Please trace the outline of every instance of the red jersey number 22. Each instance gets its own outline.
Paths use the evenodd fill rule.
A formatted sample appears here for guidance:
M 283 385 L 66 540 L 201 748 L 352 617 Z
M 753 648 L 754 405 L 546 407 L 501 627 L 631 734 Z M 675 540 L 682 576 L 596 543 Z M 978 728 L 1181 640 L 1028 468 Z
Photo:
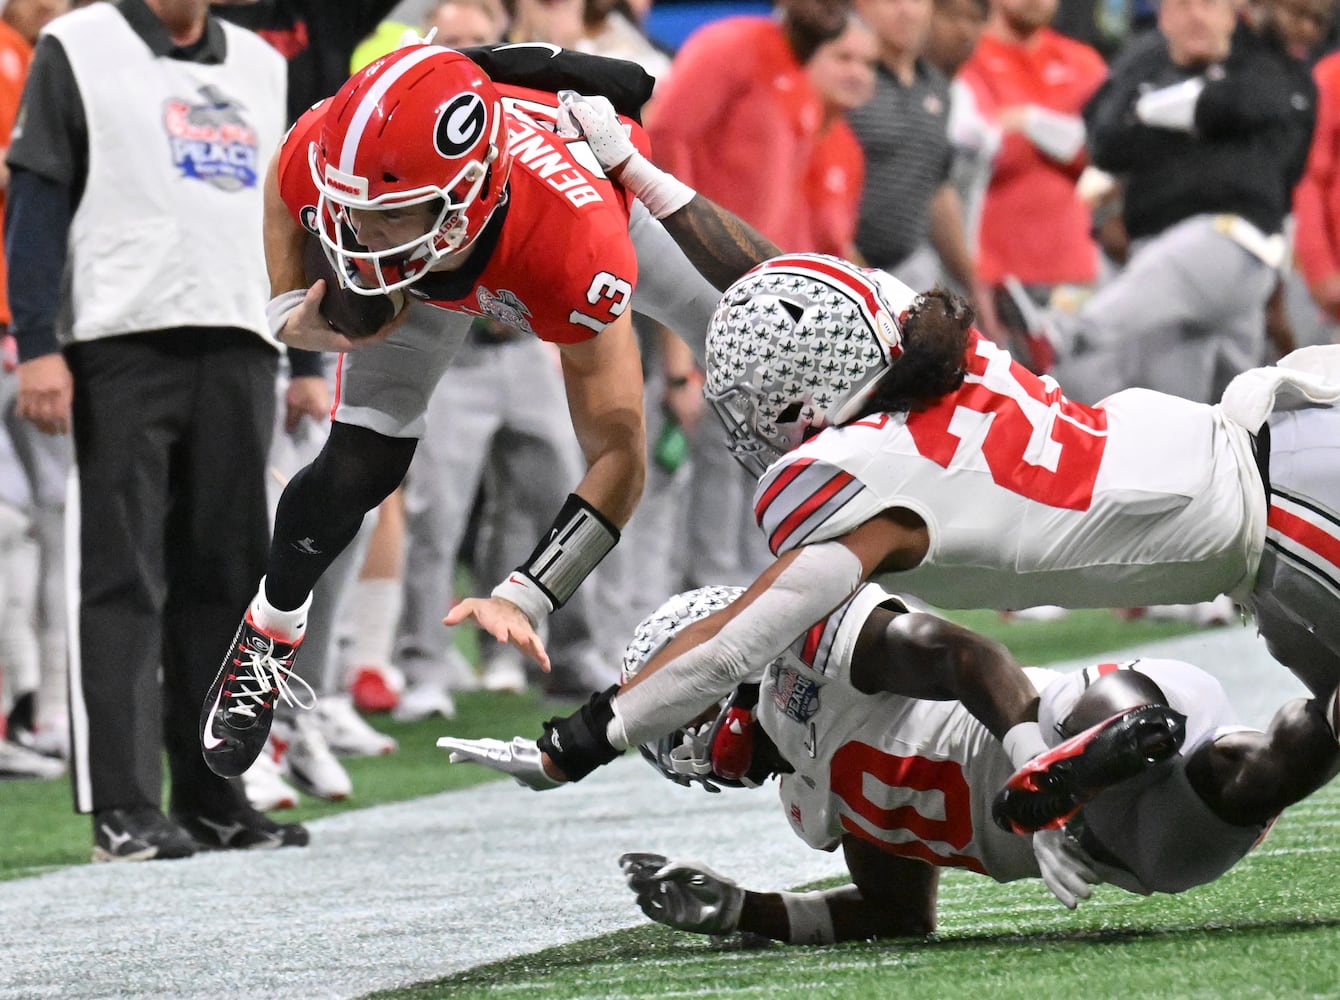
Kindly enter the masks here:
M 587 327 L 597 332 L 601 331 L 626 311 L 633 291 L 631 283 L 603 270 L 595 275 L 586 293 L 586 299 L 591 307 L 590 311 L 571 310 L 569 317 L 570 322 Z

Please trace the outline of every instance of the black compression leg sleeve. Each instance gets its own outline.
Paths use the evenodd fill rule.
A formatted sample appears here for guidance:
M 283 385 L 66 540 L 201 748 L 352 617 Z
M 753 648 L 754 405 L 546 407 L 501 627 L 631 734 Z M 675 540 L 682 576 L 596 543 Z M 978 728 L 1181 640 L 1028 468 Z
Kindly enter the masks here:
M 408 470 L 418 439 L 389 437 L 361 427 L 335 422 L 323 450 L 312 463 L 296 474 L 286 487 L 278 504 L 266 578 L 266 596 L 274 607 L 287 611 L 300 606 L 324 571 L 355 537 L 366 513 L 382 502 L 399 484 Z

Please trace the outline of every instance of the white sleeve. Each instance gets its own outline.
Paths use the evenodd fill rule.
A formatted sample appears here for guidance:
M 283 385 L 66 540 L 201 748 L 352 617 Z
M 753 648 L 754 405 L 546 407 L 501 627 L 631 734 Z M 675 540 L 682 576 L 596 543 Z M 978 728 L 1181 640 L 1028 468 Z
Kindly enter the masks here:
M 764 668 L 807 628 L 850 598 L 863 581 L 864 573 L 859 559 L 843 543 L 829 542 L 807 546 L 762 594 L 709 640 L 666 663 L 613 699 L 614 717 L 606 734 L 617 749 L 654 740 L 697 716 L 751 674 Z
M 1080 116 L 1056 111 L 1037 105 L 1029 104 L 1026 113 L 1024 134 L 1035 147 L 1048 157 L 1062 163 L 1067 163 L 1074 159 L 1084 145 L 1086 134 L 1084 122 Z
M 1178 83 L 1145 93 L 1137 99 L 1135 106 L 1136 117 L 1143 124 L 1162 129 L 1191 133 L 1195 130 L 1195 110 L 1200 95 L 1206 85 L 1205 77 L 1196 76 Z

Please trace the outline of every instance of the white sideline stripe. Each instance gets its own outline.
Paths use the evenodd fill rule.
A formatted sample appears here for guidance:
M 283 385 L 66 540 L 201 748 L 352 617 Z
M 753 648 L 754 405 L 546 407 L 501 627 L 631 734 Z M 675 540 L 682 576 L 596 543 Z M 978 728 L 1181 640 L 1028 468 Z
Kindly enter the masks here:
M 88 715 L 82 685 L 82 663 L 79 625 L 81 553 L 79 481 L 77 467 L 72 462 L 66 480 L 66 507 L 63 525 L 65 549 L 64 556 L 66 619 L 68 678 L 68 694 L 70 710 L 72 767 L 74 776 L 75 805 L 78 811 L 89 812 L 93 809 L 93 796 L 91 788 Z
M 628 850 L 656 851 L 685 860 L 697 859 L 757 890 L 792 888 L 842 873 L 841 856 L 808 850 L 790 833 L 771 790 L 710 795 L 657 780 L 642 761 L 630 756 L 573 787 L 536 796 L 508 782 L 348 813 L 312 823 L 313 845 L 307 849 L 213 854 L 175 862 L 75 866 L 0 884 L 0 926 L 23 929 L 0 937 L 0 1000 L 86 1000 L 111 996 L 191 1000 L 231 996 L 292 996 L 341 999 L 446 976 L 478 965 L 645 923 L 617 869 L 617 855 Z M 1268 657 L 1252 628 L 1228 627 L 1120 652 L 1118 659 L 1138 655 L 1179 657 L 1203 666 L 1222 680 L 1245 723 L 1260 726 L 1302 687 Z M 961 894 L 996 891 L 990 880 L 957 880 L 942 912 L 961 925 L 1008 928 L 1021 906 L 960 908 Z M 1142 902 L 1113 890 L 1084 905 L 1123 906 Z M 1037 903 L 1023 909 L 1058 912 L 1039 883 Z M 1079 666 L 1115 658 L 1106 655 L 1074 662 Z

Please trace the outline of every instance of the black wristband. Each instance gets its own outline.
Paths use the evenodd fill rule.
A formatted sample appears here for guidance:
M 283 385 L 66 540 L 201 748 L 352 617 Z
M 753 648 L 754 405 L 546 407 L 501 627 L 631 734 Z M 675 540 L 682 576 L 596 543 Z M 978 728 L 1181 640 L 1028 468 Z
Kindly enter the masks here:
M 620 687 L 616 683 L 603 692 L 591 696 L 590 700 L 575 713 L 567 717 L 554 717 L 544 724 L 544 733 L 537 742 L 538 748 L 548 755 L 570 781 L 578 781 L 599 767 L 619 757 L 622 753 L 611 746 L 606 735 L 608 723 L 613 719 L 612 701 Z
M 617 543 L 620 537 L 620 530 L 606 516 L 577 494 L 568 495 L 562 508 L 544 537 L 517 571 L 525 575 L 547 597 L 554 610 L 564 605 L 581 583 Z

